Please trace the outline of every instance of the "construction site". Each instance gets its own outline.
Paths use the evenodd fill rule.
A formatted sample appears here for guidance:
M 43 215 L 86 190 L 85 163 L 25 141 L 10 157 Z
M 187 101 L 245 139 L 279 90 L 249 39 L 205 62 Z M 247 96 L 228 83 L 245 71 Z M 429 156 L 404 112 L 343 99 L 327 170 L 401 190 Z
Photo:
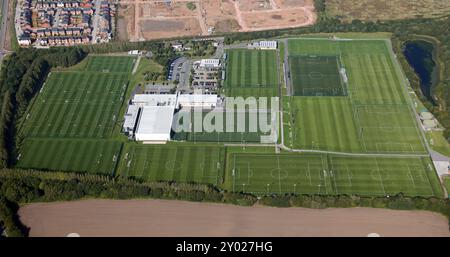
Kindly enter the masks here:
M 313 0 L 212 0 L 160 0 L 156 1 L 150 0 L 120 0 L 118 11 L 119 17 L 117 25 L 117 34 L 120 40 L 141 41 L 147 40 L 188 36 L 203 36 L 226 32 L 243 32 L 306 26 L 314 23 L 316 19 Z

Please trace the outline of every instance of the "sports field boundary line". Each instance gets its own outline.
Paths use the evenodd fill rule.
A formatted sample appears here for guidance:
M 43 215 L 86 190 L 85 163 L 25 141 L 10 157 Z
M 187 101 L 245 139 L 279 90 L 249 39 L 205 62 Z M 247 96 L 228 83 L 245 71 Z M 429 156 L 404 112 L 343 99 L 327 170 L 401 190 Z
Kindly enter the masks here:
M 296 149 L 290 148 L 284 145 L 277 145 L 280 147 L 285 150 L 290 152 L 303 153 L 308 153 L 329 154 L 335 155 L 352 156 L 359 156 L 374 157 L 378 156 L 383 157 L 391 157 L 395 156 L 400 157 L 430 157 L 430 155 L 429 154 L 417 153 L 418 154 L 412 153 L 362 153 L 340 152 L 332 151 L 320 150 L 300 149 Z
M 375 156 L 376 167 L 377 173 L 379 177 L 380 182 L 383 192 L 384 195 L 386 195 L 386 191 L 384 186 L 382 177 L 381 176 L 380 169 L 378 161 L 378 160 Z
M 300 35 L 296 37 L 282 37 L 279 39 L 294 40 L 314 40 L 333 41 L 331 42 L 337 41 L 335 42 L 344 41 L 384 41 L 389 38 L 344 38 L 332 39 L 324 37 L 316 37 L 318 38 L 310 37 L 301 37 L 301 35 Z

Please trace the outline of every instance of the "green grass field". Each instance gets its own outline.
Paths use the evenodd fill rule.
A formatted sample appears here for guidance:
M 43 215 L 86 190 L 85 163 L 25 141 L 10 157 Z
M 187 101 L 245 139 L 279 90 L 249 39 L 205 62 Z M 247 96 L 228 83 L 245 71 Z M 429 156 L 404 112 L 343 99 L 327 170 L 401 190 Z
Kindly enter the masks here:
M 224 147 L 186 144 L 171 144 L 169 145 L 158 145 L 154 146 L 148 145 L 129 145 L 123 152 L 119 168 L 118 175 L 135 177 L 150 181 L 167 181 L 190 182 L 213 184 L 221 183 L 223 176 Z
M 193 111 L 189 112 L 181 111 L 178 114 L 185 117 L 179 122 L 179 129 L 186 128 L 187 132 L 179 132 L 174 134 L 174 140 L 197 142 L 215 142 L 219 143 L 224 142 L 261 142 L 261 136 L 270 134 L 272 130 L 269 126 L 267 132 L 259 123 L 261 122 L 270 125 L 272 121 L 275 125 L 277 121 L 272 119 L 272 115 L 269 113 L 265 113 L 265 120 L 260 120 L 261 114 L 254 112 L 250 113 L 249 111 L 219 111 L 211 112 L 207 111 L 203 112 L 197 112 Z M 210 130 L 206 130 L 204 122 L 210 122 L 212 126 Z M 195 132 L 198 125 L 202 132 Z M 191 120 L 186 124 L 184 124 L 184 119 Z M 192 132 L 188 132 L 191 128 Z M 238 122 L 241 120 L 245 122 Z
M 277 58 L 276 51 L 270 51 L 239 49 L 227 50 L 226 78 L 224 84 L 226 96 L 238 96 L 247 97 L 251 96 L 256 97 L 268 97 L 278 95 L 278 79 Z
M 114 174 L 122 146 L 122 143 L 108 140 L 87 140 L 65 139 L 29 139 L 24 142 L 20 150 L 20 157 L 17 166 L 21 168 L 37 169 L 61 171 L 88 172 L 88 173 L 112 175 Z
M 128 56 L 92 56 L 87 58 L 86 71 L 97 72 L 101 72 L 124 73 L 131 73 L 136 58 Z
M 289 56 L 289 64 L 292 69 L 291 73 L 294 90 L 294 95 L 299 96 L 343 96 L 347 94 L 344 84 L 339 73 L 340 67 L 338 56 L 320 56 L 312 55 L 294 56 Z
M 340 194 L 382 195 L 392 195 L 401 192 L 407 195 L 413 196 L 417 195 L 428 196 L 442 196 L 442 189 L 430 158 L 400 158 L 366 157 L 353 158 L 349 157 L 338 157 L 334 156 L 330 157 L 329 166 L 333 173 L 331 177 L 335 186 L 335 193 Z
M 67 137 L 80 138 L 84 137 L 91 138 L 108 137 L 111 133 L 115 124 L 119 118 L 118 112 L 124 100 L 124 96 L 127 86 L 127 77 L 120 74 L 110 73 L 57 72 L 53 72 L 49 76 L 40 93 L 37 95 L 30 111 L 27 115 L 24 124 L 25 135 L 29 137 Z
M 345 157 L 318 155 L 268 154 L 230 154 L 230 165 L 227 169 L 227 186 L 229 190 L 259 194 L 278 193 L 326 194 L 330 195 L 341 194 L 374 196 L 393 195 L 401 192 L 406 195 L 441 196 L 442 191 L 436 174 L 429 159 L 423 158 L 354 157 Z
M 347 97 L 286 97 L 283 105 L 285 109 L 284 120 L 286 142 L 296 148 L 350 152 L 377 152 L 400 153 L 425 153 L 425 149 L 415 121 L 410 109 L 400 71 L 392 59 L 389 48 L 384 40 L 347 41 L 335 41 L 323 39 L 291 39 L 288 43 L 289 55 L 316 55 L 341 56 L 341 61 L 348 77 Z
M 342 97 L 284 97 L 283 103 L 288 114 L 284 116 L 285 128 L 285 144 L 294 148 L 335 151 L 359 152 L 363 150 L 362 146 L 359 139 L 357 126 L 353 120 L 353 115 L 349 99 Z
M 450 177 L 444 177 L 444 185 L 446 189 L 449 196 L 450 196 Z
M 122 142 L 112 140 L 112 133 L 115 128 L 121 126 L 120 122 L 119 111 L 125 101 L 125 97 L 129 76 L 128 72 L 132 66 L 133 58 L 127 57 L 116 57 L 90 56 L 78 65 L 62 70 L 51 72 L 40 91 L 34 98 L 27 112 L 22 121 L 19 132 L 23 140 L 19 148 L 20 157 L 17 166 L 23 168 L 96 173 L 114 175 L 122 147 Z M 107 73 L 97 72 L 95 68 L 104 69 L 98 67 L 109 67 L 112 71 Z
M 340 194 L 377 196 L 401 193 L 407 195 L 442 196 L 443 192 L 431 162 L 428 158 L 416 157 L 355 157 L 335 155 L 276 153 L 274 146 L 223 146 L 223 142 L 259 142 L 261 133 L 249 133 L 248 116 L 245 123 L 235 122 L 235 126 L 243 126 L 247 132 L 218 133 L 214 132 L 175 134 L 176 139 L 191 142 L 170 142 L 165 145 L 146 145 L 129 141 L 120 133 L 127 94 L 132 92 L 128 86 L 134 61 L 131 57 L 91 56 L 75 67 L 51 72 L 41 91 L 33 100 L 19 127 L 20 142 L 17 168 L 86 172 L 138 178 L 147 181 L 166 181 L 189 182 L 213 184 L 222 189 L 259 194 L 271 193 Z M 290 41 L 284 50 L 295 56 L 307 55 L 340 56 L 341 65 L 346 69 L 349 81 L 345 93 L 340 96 L 283 96 L 285 144 L 289 147 L 333 151 L 375 153 L 425 153 L 402 84 L 402 78 L 390 54 L 385 41 L 339 41 L 298 39 Z M 279 74 L 277 70 L 277 56 L 275 51 L 235 50 L 228 52 L 226 91 L 231 96 L 278 96 Z M 189 125 L 194 127 L 197 122 L 193 116 Z M 305 67 L 314 72 L 315 67 Z M 336 80 L 341 76 L 333 73 Z

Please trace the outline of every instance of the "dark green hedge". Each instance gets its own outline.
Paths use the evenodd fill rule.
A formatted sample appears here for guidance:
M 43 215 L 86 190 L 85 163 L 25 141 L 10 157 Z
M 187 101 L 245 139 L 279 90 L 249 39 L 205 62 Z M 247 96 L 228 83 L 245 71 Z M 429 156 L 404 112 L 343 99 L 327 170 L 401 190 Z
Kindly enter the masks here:
M 171 199 L 204 202 L 226 203 L 247 206 L 251 206 L 257 203 L 264 205 L 278 207 L 296 207 L 317 208 L 340 207 L 338 208 L 359 207 L 386 208 L 400 210 L 426 210 L 441 213 L 446 216 L 450 217 L 450 199 L 417 197 L 406 197 L 401 194 L 389 197 L 366 197 L 342 195 L 337 196 L 315 195 L 280 195 L 264 196 L 259 199 L 254 195 L 223 191 L 209 185 L 176 183 L 172 182 L 147 182 L 124 178 L 114 178 L 96 175 L 60 172 L 51 172 L 20 170 L 5 169 L 0 171 L 0 193 L 3 206 L 9 206 L 9 208 L 2 207 L 0 215 L 3 219 L 7 231 L 12 231 L 7 235 L 18 235 L 16 231 L 23 231 L 25 236 L 27 229 L 22 227 L 15 215 L 17 203 L 25 203 L 75 200 L 85 198 L 123 199 L 142 198 Z

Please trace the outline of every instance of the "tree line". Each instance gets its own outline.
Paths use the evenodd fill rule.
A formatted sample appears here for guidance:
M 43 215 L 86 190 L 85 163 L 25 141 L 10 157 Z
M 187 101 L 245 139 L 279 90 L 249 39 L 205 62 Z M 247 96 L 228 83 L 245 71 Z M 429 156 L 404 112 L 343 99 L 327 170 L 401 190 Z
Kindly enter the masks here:
M 263 205 L 279 207 L 295 207 L 318 208 L 338 207 L 342 208 L 357 207 L 363 207 L 386 208 L 400 210 L 426 210 L 440 213 L 450 218 L 450 199 L 430 197 L 407 197 L 401 194 L 387 198 L 350 195 L 329 196 L 325 195 L 300 195 L 296 194 L 276 195 L 268 195 L 257 198 L 256 196 L 240 192 L 236 193 L 220 190 L 211 185 L 170 182 L 149 182 L 128 178 L 76 173 L 35 171 L 12 169 L 2 169 L 0 175 L 0 221 L 9 236 L 27 235 L 28 229 L 20 223 L 16 216 L 18 204 L 37 202 L 66 201 L 88 198 L 119 199 L 144 198 L 185 200 L 190 201 L 224 203 L 246 206 L 251 206 L 257 203 Z
M 76 173 L 58 172 L 50 172 L 10 169 L 2 169 L 0 173 L 0 205 L 0 224 L 2 224 L 8 235 L 21 235 L 17 233 L 20 232 L 25 236 L 28 230 L 15 218 L 18 204 L 37 202 L 66 201 L 88 198 L 121 199 L 142 198 L 171 199 L 204 202 L 229 203 L 248 206 L 252 205 L 256 202 L 257 198 L 251 195 L 221 191 L 210 185 L 198 184 L 191 184 L 171 182 L 147 182 L 130 178 L 114 177 Z

